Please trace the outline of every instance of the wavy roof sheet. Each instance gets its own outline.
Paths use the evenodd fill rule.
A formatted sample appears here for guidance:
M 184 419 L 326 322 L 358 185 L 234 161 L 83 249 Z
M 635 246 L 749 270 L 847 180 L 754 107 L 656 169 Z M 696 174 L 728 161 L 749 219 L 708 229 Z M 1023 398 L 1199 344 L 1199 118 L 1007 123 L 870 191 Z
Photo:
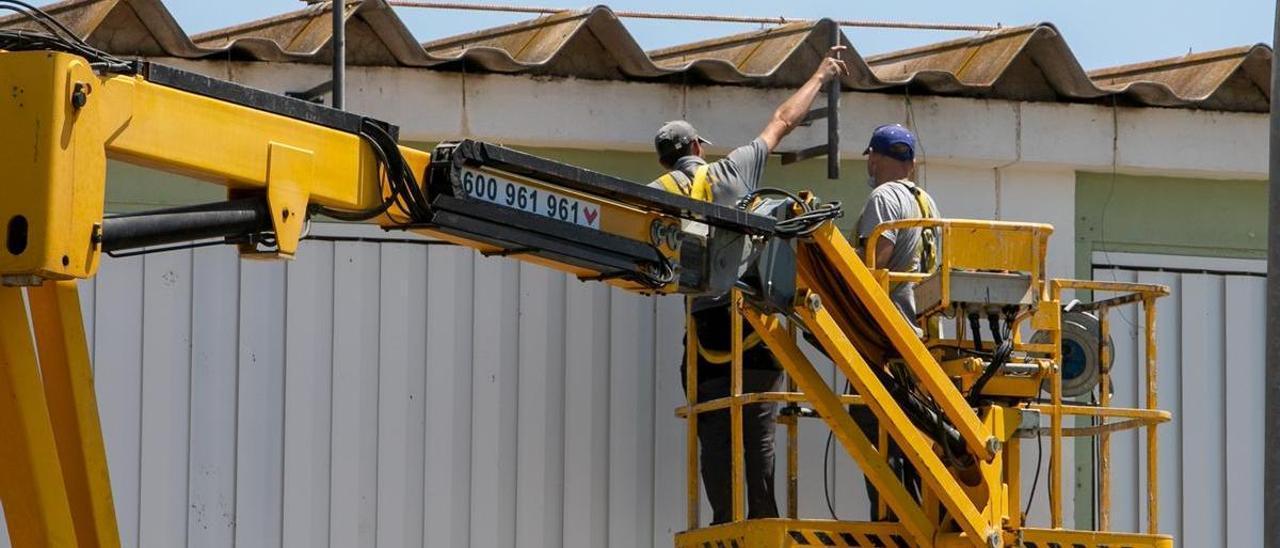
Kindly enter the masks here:
M 828 20 L 797 23 L 645 52 L 607 6 L 555 14 L 419 44 L 385 0 L 347 0 L 343 6 L 347 22 L 348 62 L 353 65 L 397 66 L 619 80 L 661 81 L 766 87 L 793 87 L 802 83 L 816 67 L 828 47 L 833 23 Z M 850 73 L 842 82 L 847 90 L 876 91 L 909 90 L 913 93 L 1031 101 L 1114 102 L 1124 105 L 1193 108 L 1247 112 L 1269 111 L 1271 48 L 1261 44 L 1085 72 L 1054 25 L 1044 23 L 980 33 L 969 37 L 863 58 L 842 32 L 839 39 L 848 47 Z M 152 57 L 211 58 L 296 63 L 327 63 L 330 57 L 330 3 L 317 4 L 298 11 L 191 36 L 178 25 L 161 0 L 67 0 L 44 7 L 93 45 L 117 54 Z M 22 21 L 13 16 L 0 19 L 0 26 L 23 25 Z

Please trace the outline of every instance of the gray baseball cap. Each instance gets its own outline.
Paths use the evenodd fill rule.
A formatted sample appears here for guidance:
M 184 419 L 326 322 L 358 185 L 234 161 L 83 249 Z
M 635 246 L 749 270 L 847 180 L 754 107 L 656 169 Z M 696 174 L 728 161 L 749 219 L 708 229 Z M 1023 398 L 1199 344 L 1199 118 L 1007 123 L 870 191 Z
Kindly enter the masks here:
M 690 144 L 695 140 L 704 144 L 711 145 L 710 141 L 698 135 L 697 131 L 689 122 L 682 120 L 676 120 L 665 123 L 658 131 L 654 140 L 655 148 L 659 156 L 665 158 Z

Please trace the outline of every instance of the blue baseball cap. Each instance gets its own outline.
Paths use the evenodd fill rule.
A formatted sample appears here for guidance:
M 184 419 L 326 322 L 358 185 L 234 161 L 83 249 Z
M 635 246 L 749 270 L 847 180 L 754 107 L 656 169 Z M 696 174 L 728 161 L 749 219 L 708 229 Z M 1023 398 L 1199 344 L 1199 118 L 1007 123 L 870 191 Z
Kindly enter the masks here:
M 863 154 L 866 155 L 874 152 L 902 161 L 910 161 L 914 159 L 914 150 L 916 146 L 916 139 L 910 130 L 899 124 L 887 124 L 878 127 L 874 130 L 868 146 Z M 905 145 L 905 149 L 899 146 L 894 145 Z

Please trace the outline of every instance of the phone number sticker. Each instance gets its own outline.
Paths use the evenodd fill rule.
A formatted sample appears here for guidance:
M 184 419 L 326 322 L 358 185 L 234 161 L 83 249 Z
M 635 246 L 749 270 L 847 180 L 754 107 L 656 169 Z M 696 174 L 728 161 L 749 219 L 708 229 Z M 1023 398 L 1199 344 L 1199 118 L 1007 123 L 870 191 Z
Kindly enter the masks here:
M 559 221 L 599 230 L 601 218 L 600 208 L 595 204 L 532 187 L 521 183 L 464 168 L 462 172 L 462 185 L 464 193 L 471 198 L 538 215 Z

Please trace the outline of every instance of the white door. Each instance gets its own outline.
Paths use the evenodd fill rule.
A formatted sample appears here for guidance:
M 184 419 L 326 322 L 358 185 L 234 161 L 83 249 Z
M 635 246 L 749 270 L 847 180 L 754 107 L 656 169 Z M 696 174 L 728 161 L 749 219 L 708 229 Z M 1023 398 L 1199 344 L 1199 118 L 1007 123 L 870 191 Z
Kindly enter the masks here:
M 1180 546 L 1258 546 L 1262 544 L 1265 279 L 1265 261 L 1179 257 L 1095 252 L 1093 278 L 1099 280 L 1166 284 L 1172 295 L 1157 301 L 1158 407 L 1174 412 L 1174 422 L 1159 427 L 1159 515 L 1161 532 L 1175 535 Z M 1113 436 L 1113 472 L 1112 525 L 1119 531 L 1146 531 L 1146 497 L 1145 435 L 1132 431 Z M 1145 321 L 1139 307 L 1132 306 L 1112 311 L 1110 317 L 1116 349 L 1114 404 L 1136 407 L 1143 406 L 1145 352 L 1139 340 Z

